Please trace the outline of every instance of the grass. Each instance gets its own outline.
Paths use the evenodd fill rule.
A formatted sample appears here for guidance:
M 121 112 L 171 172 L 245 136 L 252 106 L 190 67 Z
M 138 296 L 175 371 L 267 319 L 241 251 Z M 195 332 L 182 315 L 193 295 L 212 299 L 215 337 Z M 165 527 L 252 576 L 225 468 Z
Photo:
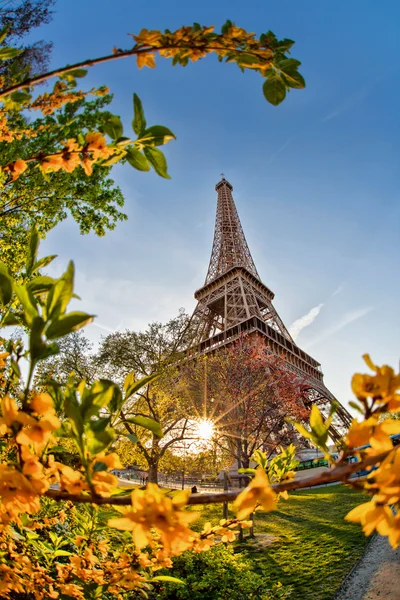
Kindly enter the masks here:
M 256 512 L 256 534 L 269 534 L 276 539 L 264 548 L 246 537 L 244 544 L 235 544 L 235 550 L 244 554 L 251 562 L 255 570 L 270 584 L 280 581 L 284 585 L 292 585 L 294 589 L 293 596 L 296 600 L 332 600 L 342 581 L 363 553 L 368 540 L 361 531 L 360 527 L 343 520 L 345 515 L 354 507 L 363 501 L 363 496 L 341 485 L 294 492 L 287 501 L 283 500 L 279 501 L 279 510 L 269 514 Z M 196 506 L 196 511 L 200 512 L 200 517 L 196 524 L 196 529 L 201 527 L 207 520 L 215 524 L 222 516 L 222 506 Z

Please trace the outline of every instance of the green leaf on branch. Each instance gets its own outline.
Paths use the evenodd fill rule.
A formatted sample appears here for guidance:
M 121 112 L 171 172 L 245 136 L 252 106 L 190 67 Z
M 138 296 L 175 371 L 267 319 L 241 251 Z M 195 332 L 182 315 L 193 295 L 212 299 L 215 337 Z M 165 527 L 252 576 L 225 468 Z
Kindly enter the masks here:
M 88 71 L 85 69 L 79 68 L 81 69 L 75 69 L 71 71 L 68 71 L 67 74 L 70 75 L 75 78 L 82 78 L 86 76 Z
M 103 127 L 104 132 L 110 137 L 115 140 L 121 137 L 123 133 L 123 126 L 120 117 L 115 115 L 111 115 L 109 119 L 106 122 Z
M 132 123 L 132 127 L 134 132 L 140 137 L 144 131 L 146 127 L 146 122 L 143 109 L 142 102 L 135 92 L 133 95 L 134 117 Z
M 167 179 L 171 179 L 167 171 L 167 163 L 164 154 L 159 150 L 155 148 L 151 147 L 144 147 L 144 153 L 150 163 L 153 167 L 157 174 Z
M 281 76 L 285 83 L 290 87 L 296 89 L 303 89 L 305 86 L 305 81 L 302 75 L 294 68 L 289 69 L 281 71 Z
M 29 327 L 31 326 L 34 319 L 38 316 L 38 312 L 36 306 L 35 299 L 33 295 L 26 286 L 20 285 L 15 285 L 15 290 L 16 294 L 22 305 L 24 315 L 26 322 Z
M 32 269 L 32 273 L 34 273 L 43 268 L 52 262 L 57 256 L 58 255 L 49 255 L 51 256 L 44 257 L 40 259 L 33 265 Z
M 8 60 L 14 58 L 22 53 L 23 51 L 24 50 L 20 49 L 9 47 L 2 47 L 4 48 L 0 48 L 0 60 Z
M 3 305 L 7 305 L 10 301 L 12 297 L 13 289 L 13 281 L 5 264 L 0 263 L 0 303 Z
M 287 420 L 294 425 L 298 432 L 304 437 L 311 440 L 315 446 L 328 453 L 327 443 L 329 435 L 329 430 L 334 414 L 335 407 L 333 404 L 333 413 L 331 409 L 329 417 L 324 421 L 323 417 L 317 405 L 313 404 L 311 411 L 309 423 L 311 431 L 307 430 L 301 423 L 288 419 Z
M 38 276 L 29 281 L 26 286 L 28 290 L 34 294 L 40 294 L 44 292 L 48 291 L 54 286 L 55 282 L 53 278 L 46 276 Z
M 130 165 L 136 169 L 142 171 L 149 171 L 150 167 L 149 163 L 147 159 L 137 148 L 131 147 L 126 147 L 126 158 Z
M 164 145 L 177 137 L 166 127 L 159 125 L 155 125 L 150 127 L 143 132 L 141 139 L 150 138 L 153 145 L 158 146 Z
M 66 271 L 50 291 L 47 298 L 46 308 L 48 317 L 55 317 L 64 314 L 67 306 L 71 299 L 73 294 L 74 272 L 74 263 L 70 261 Z
M 158 582 L 156 581 L 175 583 L 181 585 L 185 585 L 185 582 L 177 578 L 171 576 L 161 575 L 159 576 L 154 577 L 149 581 L 152 582 Z
M 131 441 L 132 443 L 136 444 L 138 440 L 138 438 L 135 434 L 125 433 L 124 436 L 125 437 Z
M 127 375 L 125 379 L 123 388 L 125 393 L 125 400 L 126 400 L 138 391 L 138 390 L 147 385 L 152 381 L 153 381 L 158 377 L 157 373 L 146 376 L 138 380 L 136 380 L 133 372 Z
M 54 339 L 62 337 L 85 326 L 93 321 L 94 316 L 83 312 L 75 311 L 59 317 L 58 319 L 51 322 L 46 331 L 46 335 L 48 339 Z
M 267 78 L 263 86 L 263 92 L 266 99 L 270 103 L 275 106 L 279 105 L 286 97 L 286 87 L 283 81 L 279 77 L 271 76 Z
M 31 94 L 27 92 L 20 90 L 14 92 L 10 95 L 11 101 L 19 105 L 25 104 L 25 103 L 29 102 L 31 98 Z
M 0 45 L 4 41 L 8 33 L 11 26 L 11 24 L 7 24 L 0 32 Z
M 137 417 L 132 417 L 125 419 L 125 422 L 137 425 L 149 430 L 153 432 L 157 437 L 162 438 L 163 434 L 160 424 L 154 420 L 148 417 L 140 416 L 135 416 Z
M 97 454 L 103 451 L 112 443 L 115 438 L 115 431 L 112 429 L 108 429 L 104 431 L 91 431 L 87 429 L 86 432 L 87 437 L 89 437 L 87 445 L 88 451 L 92 454 Z
M 26 271 L 28 275 L 31 274 L 33 266 L 36 261 L 39 245 L 39 236 L 37 231 L 35 227 L 32 227 L 30 236 L 28 253 L 26 267 Z

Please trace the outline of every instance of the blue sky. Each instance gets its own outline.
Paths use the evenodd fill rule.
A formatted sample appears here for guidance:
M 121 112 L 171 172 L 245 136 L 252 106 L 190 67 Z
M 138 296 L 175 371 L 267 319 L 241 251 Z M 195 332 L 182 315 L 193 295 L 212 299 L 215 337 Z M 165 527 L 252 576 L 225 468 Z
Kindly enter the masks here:
M 400 324 L 400 247 L 399 156 L 400 124 L 398 102 L 400 87 L 398 28 L 400 5 L 393 0 L 325 3 L 318 0 L 275 2 L 265 0 L 204 2 L 102 0 L 58 1 L 53 22 L 39 30 L 42 38 L 55 41 L 51 67 L 109 53 L 113 46 L 128 48 L 132 40 L 125 35 L 142 29 L 174 28 L 194 22 L 220 27 L 227 18 L 258 34 L 271 28 L 278 36 L 296 40 L 292 55 L 300 60 L 308 86 L 302 91 L 293 90 L 281 106 L 274 108 L 263 99 L 261 77 L 209 58 L 183 69 L 159 58 L 157 68 L 138 71 L 133 60 L 126 59 L 92 69 L 85 81 L 85 86 L 107 84 L 115 95 L 112 108 L 130 128 L 133 91 L 142 98 L 149 123 L 168 125 L 179 139 L 165 148 L 172 180 L 166 181 L 152 173 L 140 173 L 127 166 L 114 168 L 114 177 L 124 192 L 129 220 L 101 240 L 93 235 L 83 236 L 70 218 L 48 236 L 41 253 L 57 253 L 56 269 L 61 271 L 69 258 L 74 258 L 77 270 L 76 289 L 83 299 L 79 308 L 97 314 L 96 323 L 86 329 L 86 335 L 96 342 L 109 331 L 128 328 L 141 329 L 151 320 L 168 320 L 182 307 L 191 312 L 195 304 L 193 293 L 204 281 L 211 251 L 216 203 L 215 185 L 222 171 L 231 183 L 244 230 L 261 278 L 276 293 L 275 306 L 288 327 L 297 321 L 297 343 L 322 363 L 326 383 L 344 404 L 351 396 L 349 384 L 352 373 L 364 367 L 360 355 L 369 351 L 376 362 L 398 365 Z

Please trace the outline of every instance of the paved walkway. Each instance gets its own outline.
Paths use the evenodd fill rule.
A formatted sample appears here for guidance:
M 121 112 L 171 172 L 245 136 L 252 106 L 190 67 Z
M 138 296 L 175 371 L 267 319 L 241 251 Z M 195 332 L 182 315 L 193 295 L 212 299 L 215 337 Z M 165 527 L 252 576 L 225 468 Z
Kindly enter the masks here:
M 390 547 L 386 539 L 380 536 L 376 536 L 370 543 L 364 556 L 349 578 L 344 585 L 340 592 L 335 596 L 335 600 L 400 600 L 400 547 L 395 551 Z

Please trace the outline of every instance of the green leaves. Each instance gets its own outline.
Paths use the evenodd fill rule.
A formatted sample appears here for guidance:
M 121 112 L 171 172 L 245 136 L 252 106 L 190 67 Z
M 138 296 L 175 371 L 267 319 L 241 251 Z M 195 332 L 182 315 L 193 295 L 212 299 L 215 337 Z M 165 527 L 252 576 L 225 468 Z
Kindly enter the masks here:
M 86 76 L 88 71 L 86 69 L 78 68 L 80 69 L 75 69 L 71 71 L 68 71 L 67 74 L 75 78 L 82 78 Z
M 133 168 L 142 171 L 150 171 L 150 164 L 157 174 L 165 178 L 170 178 L 167 172 L 167 163 L 165 157 L 162 152 L 154 147 L 164 145 L 176 137 L 167 127 L 160 125 L 155 125 L 146 129 L 146 122 L 142 102 L 135 93 L 133 96 L 134 116 L 132 123 L 132 127 L 138 138 L 136 142 L 137 147 L 129 146 L 125 147 L 126 155 L 126 159 Z
M 153 432 L 157 437 L 162 438 L 163 434 L 160 424 L 154 420 L 148 417 L 142 416 L 137 416 L 128 418 L 123 421 L 128 423 L 138 425 Z
M 133 117 L 132 125 L 133 131 L 137 134 L 135 135 L 141 136 L 145 130 L 146 126 L 146 122 L 143 109 L 142 102 L 135 92 L 133 95 L 134 119 Z
M 142 171 L 150 171 L 150 165 L 147 159 L 139 150 L 134 147 L 126 147 L 126 158 L 130 165 L 136 169 Z
M 149 138 L 155 146 L 164 145 L 173 139 L 176 139 L 176 136 L 166 127 L 159 125 L 155 125 L 143 131 L 143 138 Z
M 66 271 L 50 291 L 48 295 L 46 309 L 48 318 L 52 318 L 64 314 L 65 310 L 73 295 L 74 271 L 74 263 L 70 261 Z
M 284 82 L 280 78 L 276 77 L 271 77 L 265 81 L 263 87 L 263 91 L 264 95 L 268 102 L 275 106 L 279 105 L 286 97 L 286 87 Z
M 13 281 L 9 273 L 9 271 L 5 264 L 0 263 L 0 304 L 7 305 L 11 301 L 13 290 Z
M 58 255 L 49 255 L 51 256 L 44 257 L 37 261 L 33 266 L 31 272 L 34 273 L 45 267 L 53 261 L 57 256 Z
M 133 372 L 127 375 L 125 379 L 123 388 L 125 393 L 125 400 L 126 400 L 138 391 L 138 390 L 147 385 L 152 381 L 154 381 L 158 376 L 158 374 L 153 374 L 145 377 L 135 381 L 135 376 Z
M 168 582 L 183 585 L 185 585 L 185 582 L 177 578 L 171 576 L 161 575 L 159 576 L 154 577 L 149 581 L 152 582 L 158 582 L 156 581 L 164 582 Z
M 327 443 L 329 436 L 329 430 L 334 414 L 337 405 L 333 402 L 332 405 L 329 417 L 324 421 L 323 417 L 317 405 L 313 404 L 311 411 L 309 424 L 311 431 L 307 430 L 301 423 L 290 420 L 300 434 L 307 439 L 311 440 L 315 446 L 328 453 Z
M 8 24 L 7 26 L 3 28 L 0 32 L 0 45 L 4 41 L 8 33 L 11 26 L 11 24 Z
M 116 140 L 122 136 L 123 132 L 123 126 L 120 117 L 115 115 L 111 115 L 109 119 L 106 122 L 103 127 L 104 133 L 105 133 L 114 140 Z
M 62 337 L 85 326 L 93 321 L 94 316 L 83 312 L 75 311 L 59 317 L 58 319 L 52 321 L 46 330 L 46 335 L 48 339 L 54 339 Z
M 15 48 L 9 47 L 2 47 L 4 48 L 0 48 L 0 60 L 4 60 L 2 61 L 8 60 L 14 58 L 19 55 L 23 52 L 23 50 Z
M 21 105 L 25 104 L 29 102 L 31 98 L 31 94 L 27 92 L 22 90 L 18 90 L 18 91 L 13 92 L 10 96 L 11 101 L 17 105 Z
M 297 89 L 305 88 L 305 81 L 302 75 L 298 71 L 298 67 L 302 64 L 298 60 L 290 58 L 286 58 L 284 54 L 280 53 L 283 59 L 275 62 L 272 68 L 267 71 L 266 76 L 266 80 L 263 86 L 263 93 L 268 102 L 276 106 L 284 100 L 287 92 L 292 88 Z M 285 40 L 289 43 L 292 40 Z
M 153 147 L 144 147 L 144 153 L 146 157 L 150 163 L 153 167 L 157 174 L 166 179 L 170 179 L 167 170 L 167 163 L 164 154 L 159 150 Z

